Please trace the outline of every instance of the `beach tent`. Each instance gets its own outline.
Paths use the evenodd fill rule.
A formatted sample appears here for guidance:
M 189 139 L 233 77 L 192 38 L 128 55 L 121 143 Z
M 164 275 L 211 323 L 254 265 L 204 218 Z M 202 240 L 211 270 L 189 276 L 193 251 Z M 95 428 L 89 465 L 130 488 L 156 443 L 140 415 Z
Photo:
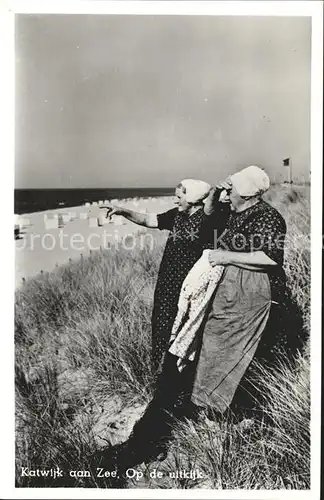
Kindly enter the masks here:
M 77 215 L 75 211 L 70 212 L 68 213 L 71 221 L 76 219 L 77 217 Z
M 57 229 L 59 226 L 58 214 L 54 214 L 50 219 L 46 213 L 44 216 L 45 229 Z
M 98 218 L 96 217 L 91 217 L 87 220 L 89 220 L 89 227 L 98 227 Z
M 110 221 L 106 218 L 105 214 L 100 214 L 98 217 L 98 226 L 102 226 L 108 223 Z
M 20 228 L 24 228 L 30 225 L 30 220 L 28 218 L 24 217 L 19 217 L 17 222 L 20 226 Z

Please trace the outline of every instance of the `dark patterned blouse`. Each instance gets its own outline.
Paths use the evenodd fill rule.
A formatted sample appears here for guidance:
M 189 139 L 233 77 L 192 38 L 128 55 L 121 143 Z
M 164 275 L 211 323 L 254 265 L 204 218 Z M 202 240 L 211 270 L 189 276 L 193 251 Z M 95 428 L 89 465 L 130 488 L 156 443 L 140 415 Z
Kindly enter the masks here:
M 228 216 L 228 208 L 221 203 L 214 216 L 207 217 L 201 207 L 195 213 L 190 216 L 183 212 L 179 212 L 178 207 L 158 215 L 158 228 L 162 230 L 166 229 L 170 231 L 161 262 L 154 297 L 154 304 L 152 318 L 152 346 L 153 368 L 156 371 L 168 344 L 172 328 L 177 312 L 178 299 L 183 281 L 192 267 L 201 256 L 204 249 L 214 248 L 214 229 L 219 233 L 223 232 Z
M 267 256 L 278 264 L 278 266 L 270 267 L 268 272 L 271 290 L 272 300 L 281 303 L 284 297 L 285 291 L 286 277 L 283 269 L 284 253 L 284 246 L 286 231 L 286 225 L 285 221 L 279 212 L 265 201 L 261 201 L 249 208 L 241 212 L 232 212 L 229 217 L 224 231 L 221 236 L 217 238 L 216 247 L 239 252 L 250 252 L 260 250 L 264 252 Z

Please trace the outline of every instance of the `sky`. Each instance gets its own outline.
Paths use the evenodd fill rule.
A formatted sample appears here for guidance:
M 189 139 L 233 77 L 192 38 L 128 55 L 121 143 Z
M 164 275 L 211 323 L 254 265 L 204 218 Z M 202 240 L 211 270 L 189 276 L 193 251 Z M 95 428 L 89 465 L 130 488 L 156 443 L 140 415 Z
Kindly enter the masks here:
M 20 14 L 16 16 L 15 35 L 16 51 L 15 154 L 15 188 L 160 187 L 174 186 L 183 178 L 195 177 L 214 183 L 250 164 L 259 165 L 268 172 L 273 181 L 287 180 L 288 170 L 282 166 L 282 159 L 291 157 L 294 179 L 308 178 L 310 167 L 310 115 L 311 19 L 306 17 L 85 15 L 32 15 Z

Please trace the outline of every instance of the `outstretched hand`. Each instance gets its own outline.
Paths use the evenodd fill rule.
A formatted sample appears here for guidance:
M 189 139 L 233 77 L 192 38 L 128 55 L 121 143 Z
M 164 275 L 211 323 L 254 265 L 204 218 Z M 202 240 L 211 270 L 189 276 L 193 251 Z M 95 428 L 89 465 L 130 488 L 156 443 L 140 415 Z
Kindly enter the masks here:
M 116 206 L 110 205 L 106 205 L 102 208 L 104 208 L 107 210 L 106 217 L 106 219 L 107 217 L 110 221 L 112 217 L 114 215 L 120 215 L 120 208 Z

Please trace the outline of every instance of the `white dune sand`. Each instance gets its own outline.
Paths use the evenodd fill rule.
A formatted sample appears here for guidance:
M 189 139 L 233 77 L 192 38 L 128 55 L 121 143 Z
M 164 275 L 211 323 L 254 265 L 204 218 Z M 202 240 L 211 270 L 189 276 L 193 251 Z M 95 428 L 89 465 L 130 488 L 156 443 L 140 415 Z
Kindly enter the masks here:
M 15 284 L 18 288 L 23 279 L 36 275 L 42 271 L 50 272 L 58 265 L 66 263 L 71 259 L 79 259 L 81 255 L 85 256 L 89 255 L 90 250 L 97 251 L 119 242 L 128 235 L 133 234 L 144 229 L 120 216 L 113 216 L 112 222 L 105 218 L 106 210 L 97 205 L 73 207 L 15 216 L 15 224 L 19 224 L 21 237 L 15 241 Z M 172 197 L 160 197 L 162 198 L 119 200 L 112 200 L 117 205 L 121 205 L 137 211 L 160 213 L 168 210 L 174 206 Z

